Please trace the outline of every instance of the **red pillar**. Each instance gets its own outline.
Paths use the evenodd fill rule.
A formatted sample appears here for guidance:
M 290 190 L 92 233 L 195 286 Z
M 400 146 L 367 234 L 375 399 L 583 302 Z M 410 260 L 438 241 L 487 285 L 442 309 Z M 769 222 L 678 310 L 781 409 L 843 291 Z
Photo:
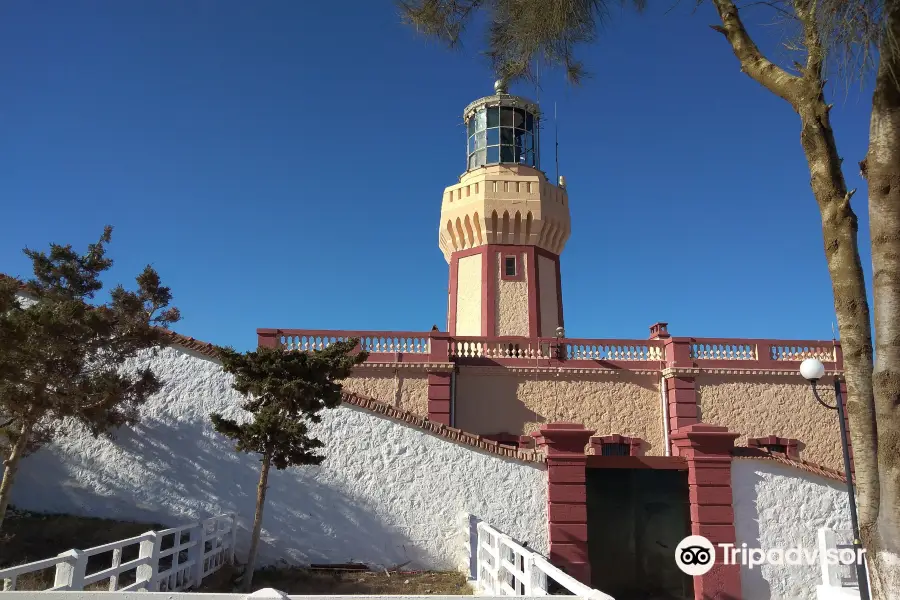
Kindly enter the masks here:
M 682 427 L 694 424 L 699 422 L 695 380 L 693 375 L 683 375 L 666 376 L 669 431 L 673 432 Z M 692 338 L 672 337 L 668 332 L 667 323 L 659 322 L 650 327 L 650 339 L 662 341 L 664 345 L 664 354 L 667 369 L 678 368 L 693 368 L 694 364 L 691 354 Z M 677 451 L 672 454 L 678 456 Z
M 280 340 L 279 329 L 268 329 L 270 328 L 263 329 L 261 328 L 257 329 L 258 339 L 258 347 L 267 347 L 274 348 L 278 347 Z
M 741 596 L 740 565 L 722 565 L 720 543 L 736 544 L 731 478 L 732 452 L 735 440 L 740 434 L 730 432 L 724 427 L 702 424 L 695 424 L 680 429 L 671 435 L 673 446 L 678 449 L 678 455 L 687 458 L 689 473 L 689 494 L 692 535 L 699 535 L 708 539 L 716 548 L 716 565 L 706 574 L 694 577 L 695 600 L 739 600 Z
M 695 377 L 686 375 L 679 375 L 666 379 L 670 429 L 671 432 L 686 426 L 695 424 L 699 422 Z M 667 338 L 665 342 L 665 352 L 667 367 L 693 367 L 693 361 L 690 354 L 691 338 Z
M 590 565 L 588 555 L 586 488 L 586 460 L 585 447 L 594 431 L 585 429 L 583 425 L 571 423 L 551 423 L 540 429 L 536 442 L 546 453 L 548 469 L 548 521 L 550 562 L 586 585 L 590 585 Z
M 440 371 L 428 373 L 428 419 L 433 422 L 451 426 L 451 372 Z M 445 363 L 449 361 L 449 334 L 444 332 L 430 332 L 430 362 Z

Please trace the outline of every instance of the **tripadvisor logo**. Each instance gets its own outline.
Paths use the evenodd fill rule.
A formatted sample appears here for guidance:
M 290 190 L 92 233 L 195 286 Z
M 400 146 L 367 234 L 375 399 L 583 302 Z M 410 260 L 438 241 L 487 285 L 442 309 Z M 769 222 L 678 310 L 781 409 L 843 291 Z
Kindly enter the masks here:
M 707 573 L 712 567 L 715 561 L 715 549 L 713 545 L 707 538 L 697 535 L 693 535 L 685 538 L 677 545 L 675 552 L 675 557 L 676 563 L 680 570 L 688 575 L 697 576 Z
M 828 549 L 821 557 L 818 550 L 800 547 L 763 549 L 757 548 L 748 548 L 745 543 L 739 547 L 731 543 L 719 543 L 719 562 L 724 565 L 743 565 L 750 569 L 763 565 L 818 565 L 822 561 L 829 565 L 852 565 L 864 563 L 865 550 L 852 548 Z M 693 535 L 684 538 L 675 549 L 675 561 L 681 571 L 690 576 L 704 575 L 711 570 L 717 559 L 715 546 L 704 536 Z

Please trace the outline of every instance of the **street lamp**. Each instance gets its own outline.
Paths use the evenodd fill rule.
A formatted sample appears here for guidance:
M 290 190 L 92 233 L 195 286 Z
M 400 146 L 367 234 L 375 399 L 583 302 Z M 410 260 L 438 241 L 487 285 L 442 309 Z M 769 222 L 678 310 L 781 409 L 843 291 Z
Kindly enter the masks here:
M 861 600 L 869 600 L 868 580 L 864 563 L 858 559 L 862 547 L 859 530 L 854 487 L 849 452 L 849 446 L 845 414 L 840 387 L 840 383 L 837 377 L 834 378 L 834 389 L 836 401 L 836 405 L 832 406 L 824 402 L 820 397 L 816 386 L 818 381 L 825 375 L 825 365 L 815 357 L 803 360 L 800 366 L 800 374 L 810 382 L 815 399 L 823 406 L 829 409 L 837 411 L 840 431 L 844 468 L 847 484 L 853 541 L 853 545 L 857 559 L 856 568 L 858 585 Z
M 556 328 L 556 336 L 557 342 L 555 350 L 555 356 L 557 360 L 563 360 L 563 349 L 562 340 L 565 336 L 565 329 L 561 326 Z

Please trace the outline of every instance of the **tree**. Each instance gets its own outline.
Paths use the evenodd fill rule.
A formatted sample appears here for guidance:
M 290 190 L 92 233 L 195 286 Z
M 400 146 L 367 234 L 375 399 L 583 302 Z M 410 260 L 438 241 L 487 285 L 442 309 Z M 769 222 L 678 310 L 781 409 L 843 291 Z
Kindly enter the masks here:
M 900 0 L 778 0 L 747 4 L 771 6 L 797 34 L 796 47 L 801 59 L 784 67 L 767 58 L 744 26 L 739 9 L 732 0 L 711 0 L 722 22 L 712 28 L 723 35 L 740 64 L 742 72 L 783 100 L 800 116 L 800 141 L 808 164 L 812 191 L 820 210 L 826 260 L 830 274 L 844 360 L 844 376 L 848 386 L 847 403 L 857 480 L 860 528 L 869 561 L 874 599 L 900 598 L 900 233 Z M 529 76 L 536 59 L 564 65 L 571 81 L 577 82 L 583 69 L 572 53 L 576 45 L 592 41 L 613 2 L 606 0 L 400 0 L 401 15 L 417 29 L 455 46 L 472 15 L 481 9 L 490 13 L 487 53 L 497 73 L 506 80 Z M 829 116 L 831 108 L 824 95 L 829 61 L 832 68 L 847 66 L 852 77 L 862 75 L 877 62 L 868 152 L 860 167 L 869 184 L 876 342 L 874 363 L 869 307 L 857 241 L 858 223 L 850 202 L 856 190 L 848 190 Z M 630 4 L 641 10 L 646 2 L 634 0 Z
M 209 415 L 216 431 L 236 441 L 235 451 L 259 454 L 261 464 L 250 550 L 242 582 L 243 592 L 250 591 L 259 544 L 269 471 L 273 465 L 278 471 L 293 466 L 321 464 L 325 457 L 315 451 L 323 446 L 322 441 L 310 436 L 306 421 L 318 424 L 321 410 L 335 408 L 341 403 L 341 380 L 349 376 L 353 367 L 366 359 L 366 352 L 353 353 L 359 341 L 353 339 L 335 343 L 320 351 L 303 352 L 261 347 L 254 351 L 239 354 L 230 348 L 221 348 L 220 353 L 224 371 L 234 376 L 233 388 L 248 398 L 241 408 L 252 414 L 252 420 L 240 423 L 216 413 Z
M 99 304 L 91 302 L 103 287 L 100 276 L 114 264 L 106 255 L 106 245 L 111 241 L 112 227 L 106 227 L 98 242 L 89 246 L 86 253 L 78 255 L 70 245 L 51 244 L 49 253 L 24 249 L 33 264 L 34 277 L 25 283 L 9 278 L 0 278 L 0 412 L 3 416 L 2 431 L 6 438 L 7 452 L 0 489 L 0 527 L 5 515 L 15 477 L 22 457 L 53 437 L 64 420 L 81 425 L 93 435 L 112 435 L 114 428 L 138 421 L 140 407 L 161 385 L 150 367 L 128 371 L 124 362 L 144 351 L 164 344 L 166 328 L 181 318 L 177 309 L 168 307 L 172 297 L 170 289 L 161 285 L 159 274 L 149 265 L 136 277 L 137 291 L 127 291 L 120 285 L 111 290 L 109 302 Z M 24 303 L 16 296 L 21 290 L 33 300 Z

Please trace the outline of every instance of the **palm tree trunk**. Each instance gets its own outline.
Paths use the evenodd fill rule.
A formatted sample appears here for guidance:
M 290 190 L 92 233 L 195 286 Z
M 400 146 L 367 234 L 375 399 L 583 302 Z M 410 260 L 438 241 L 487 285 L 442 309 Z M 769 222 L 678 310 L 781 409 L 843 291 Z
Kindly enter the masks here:
M 868 151 L 862 166 L 869 185 L 869 209 L 872 246 L 874 319 L 876 338 L 873 380 L 875 409 L 878 421 L 877 446 L 881 493 L 880 509 L 875 530 L 866 532 L 869 541 L 866 545 L 875 599 L 900 598 L 900 47 L 900 0 L 890 0 L 885 3 L 884 15 L 887 35 L 882 44 L 873 100 Z
M 251 543 L 247 563 L 242 581 L 242 591 L 245 593 L 250 593 L 257 555 L 260 537 L 265 499 L 267 487 L 267 483 L 271 462 L 271 458 L 268 453 L 263 456 L 259 482 L 257 490 L 256 508 L 252 533 L 251 538 Z
M 5 518 L 5 514 L 8 507 L 15 476 L 18 470 L 20 460 L 24 454 L 34 424 L 28 420 L 23 420 L 23 422 L 14 445 L 11 449 L 8 457 L 4 462 L 4 468 L 2 482 L 0 485 L 0 529 L 2 529 L 2 525 Z

